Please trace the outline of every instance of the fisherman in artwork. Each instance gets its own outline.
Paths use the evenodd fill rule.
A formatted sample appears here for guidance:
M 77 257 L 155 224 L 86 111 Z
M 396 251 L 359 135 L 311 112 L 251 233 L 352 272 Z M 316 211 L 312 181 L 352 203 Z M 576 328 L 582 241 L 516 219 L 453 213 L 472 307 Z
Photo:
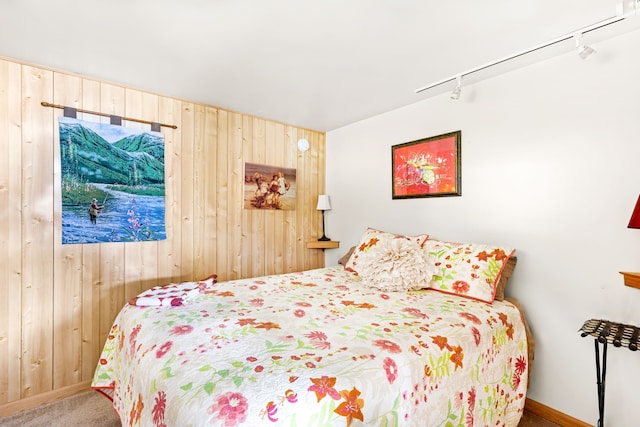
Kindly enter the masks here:
M 92 198 L 90 206 L 88 210 L 89 211 L 90 219 L 92 224 L 96 224 L 97 217 L 100 212 L 104 207 L 104 205 L 98 205 L 98 202 L 96 198 Z

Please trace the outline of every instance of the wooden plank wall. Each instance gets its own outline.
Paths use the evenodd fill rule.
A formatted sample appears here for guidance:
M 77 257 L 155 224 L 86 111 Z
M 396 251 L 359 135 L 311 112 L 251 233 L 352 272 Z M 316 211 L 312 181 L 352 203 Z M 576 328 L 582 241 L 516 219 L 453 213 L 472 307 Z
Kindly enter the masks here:
M 318 194 L 324 193 L 325 134 L 231 111 L 159 95 L 0 57 L 0 303 L 0 405 L 90 381 L 102 346 L 116 315 L 126 300 L 157 284 L 202 278 L 216 272 L 220 280 L 257 276 L 322 267 L 325 260 L 321 250 L 306 249 L 305 242 L 321 235 L 321 215 L 314 209 Z M 178 129 L 162 128 L 165 139 L 167 240 L 155 242 L 61 245 L 61 206 L 58 122 L 63 110 L 41 106 L 42 101 L 94 111 L 176 125 Z M 243 209 L 243 173 L 245 161 L 297 169 L 297 205 L 294 211 L 259 211 Z M 310 141 L 311 149 L 303 153 L 296 150 L 296 141 L 303 136 Z M 108 122 L 108 118 L 80 113 L 82 120 Z M 136 122 L 123 122 L 127 127 L 150 129 Z

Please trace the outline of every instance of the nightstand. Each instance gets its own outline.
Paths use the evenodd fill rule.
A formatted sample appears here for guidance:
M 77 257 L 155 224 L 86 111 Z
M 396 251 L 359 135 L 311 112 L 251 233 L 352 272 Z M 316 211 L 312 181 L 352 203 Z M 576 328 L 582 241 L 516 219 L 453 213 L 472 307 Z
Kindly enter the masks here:
M 339 248 L 339 241 L 327 240 L 329 241 L 319 241 L 315 240 L 317 241 L 311 241 L 307 242 L 306 247 L 309 249 L 322 249 L 323 251 L 326 249 L 330 249 Z
M 640 273 L 628 272 L 620 272 L 620 274 L 622 274 L 624 278 L 624 284 L 627 286 L 631 287 L 640 288 Z

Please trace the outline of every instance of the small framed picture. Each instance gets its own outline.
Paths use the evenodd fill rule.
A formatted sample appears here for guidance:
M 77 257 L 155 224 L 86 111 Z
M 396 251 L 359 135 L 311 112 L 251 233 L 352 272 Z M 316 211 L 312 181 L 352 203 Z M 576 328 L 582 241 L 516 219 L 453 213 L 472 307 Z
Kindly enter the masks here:
M 461 196 L 461 130 L 449 133 L 392 146 L 392 199 L 452 196 Z
M 249 163 L 245 162 L 244 185 L 244 209 L 272 210 L 296 210 L 296 169 L 277 166 Z

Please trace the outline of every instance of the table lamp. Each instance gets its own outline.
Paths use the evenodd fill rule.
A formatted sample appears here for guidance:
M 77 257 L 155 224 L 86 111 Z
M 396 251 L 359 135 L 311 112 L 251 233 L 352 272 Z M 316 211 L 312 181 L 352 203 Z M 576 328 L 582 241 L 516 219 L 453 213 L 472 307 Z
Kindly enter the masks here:
M 316 209 L 322 211 L 322 227 L 323 233 L 322 237 L 317 240 L 320 241 L 329 241 L 332 240 L 325 235 L 325 227 L 324 214 L 326 210 L 331 210 L 330 199 L 328 195 L 319 195 Z
M 640 229 L 640 196 L 637 201 L 633 212 L 628 225 L 628 228 Z
M 628 272 L 620 272 L 624 278 L 624 284 L 631 287 L 640 288 L 640 273 Z M 640 229 L 640 196 L 637 201 L 629 222 L 628 228 Z

